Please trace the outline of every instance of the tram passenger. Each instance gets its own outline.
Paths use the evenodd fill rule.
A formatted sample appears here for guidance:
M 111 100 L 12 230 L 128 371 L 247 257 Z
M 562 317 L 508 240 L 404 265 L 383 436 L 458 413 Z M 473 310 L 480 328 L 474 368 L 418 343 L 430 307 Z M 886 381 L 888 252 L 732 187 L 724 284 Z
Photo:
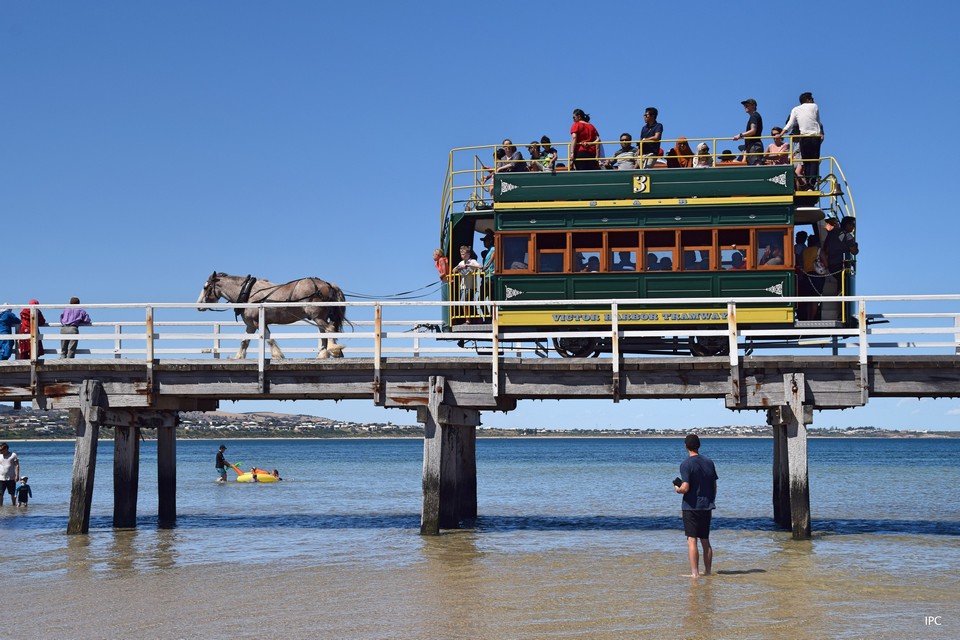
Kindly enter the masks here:
M 660 258 L 658 265 L 658 270 L 668 271 L 672 271 L 673 269 L 672 259 L 668 256 L 663 256 L 665 257 Z
M 802 255 L 806 247 L 806 243 L 808 236 L 808 232 L 800 230 L 796 233 L 795 238 L 796 242 L 794 247 L 795 257 L 795 265 L 802 265 Z
M 570 156 L 573 170 L 597 170 L 601 168 L 597 159 L 602 152 L 599 146 L 600 136 L 595 126 L 590 123 L 590 116 L 581 109 L 575 109 L 572 116 L 574 121 L 571 129 Z
M 476 282 L 476 273 L 482 268 L 475 254 L 470 246 L 464 245 L 459 248 L 461 258 L 461 262 L 453 269 L 458 274 L 459 280 L 460 300 L 464 302 L 471 302 L 475 300 Z M 473 306 L 465 306 L 460 308 L 461 315 L 469 318 L 477 312 Z M 468 324 L 472 322 L 472 318 L 467 320 Z
M 806 240 L 806 246 L 802 253 L 798 271 L 798 296 L 817 296 L 822 295 L 824 276 L 817 271 L 817 262 L 821 251 L 818 237 L 814 235 L 809 235 Z M 800 320 L 818 320 L 820 313 L 820 304 L 816 302 L 803 302 L 798 305 L 798 315 Z
M 771 135 L 774 141 L 766 147 L 766 151 L 761 164 L 770 165 L 784 165 L 789 163 L 789 159 L 790 143 L 783 140 L 783 129 L 780 127 L 771 127 Z
M 632 256 L 632 251 L 622 251 L 618 253 L 619 258 L 619 262 L 614 265 L 614 270 L 625 271 L 636 271 L 636 264 L 631 260 Z
M 435 263 L 435 266 L 438 272 L 440 281 L 445 282 L 448 280 L 449 270 L 449 262 L 441 249 L 435 249 L 433 253 L 433 259 Z
M 654 271 L 659 270 L 659 264 L 657 256 L 653 252 L 648 252 L 647 257 L 647 262 L 646 271 Z
M 501 147 L 494 152 L 494 168 L 484 166 L 483 168 L 486 173 L 482 181 L 484 188 L 487 192 L 492 193 L 493 187 L 493 182 L 492 178 L 497 170 L 496 167 L 498 167 L 506 156 L 506 151 Z
M 615 152 L 610 160 L 605 161 L 604 165 L 607 169 L 628 170 L 633 170 L 637 169 L 637 150 L 632 144 L 632 136 L 628 133 L 622 133 L 620 136 L 621 147 Z
M 757 101 L 751 97 L 741 102 L 745 111 L 748 115 L 748 120 L 744 132 L 735 135 L 732 139 L 737 140 L 744 139 L 743 150 L 747 165 L 757 165 L 762 161 L 764 152 L 761 138 L 763 129 L 762 117 L 757 110 Z
M 693 168 L 708 168 L 713 166 L 713 159 L 709 147 L 706 142 L 700 142 L 697 148 L 697 153 L 693 160 Z
M 737 164 L 741 164 L 731 150 L 725 149 L 721 154 L 719 159 L 717 163 L 717 166 L 733 165 Z
M 770 244 L 765 247 L 764 252 L 761 256 L 759 262 L 760 265 L 773 266 L 784 265 L 783 247 L 778 244 Z
M 657 121 L 658 111 L 655 107 L 647 107 L 644 112 L 643 116 L 644 120 L 644 125 L 641 130 L 639 148 L 638 154 L 641 158 L 642 168 L 652 168 L 655 164 L 659 155 L 661 154 L 661 141 L 663 133 L 663 125 Z
M 820 156 L 823 137 L 823 127 L 820 120 L 819 111 L 811 92 L 804 92 L 799 97 L 800 104 L 792 109 L 784 129 L 792 131 L 794 127 L 799 128 L 799 132 L 803 137 L 799 138 L 800 155 L 803 162 L 803 170 L 805 187 L 811 190 L 815 188 L 819 173 Z
M 527 163 L 527 171 L 532 172 L 539 172 L 544 171 L 544 165 L 539 143 L 535 139 L 527 147 L 530 159 Z
M 510 139 L 504 139 L 502 143 L 504 151 L 504 157 L 497 165 L 496 170 L 498 173 L 507 172 L 525 172 L 527 169 L 527 165 L 523 160 L 523 156 L 517 149 Z
M 600 264 L 599 257 L 594 256 L 589 257 L 583 270 L 584 272 L 595 273 L 600 272 Z
M 857 255 L 859 251 L 858 244 L 855 239 L 855 229 L 856 223 L 855 218 L 848 216 L 841 220 L 839 226 L 835 227 L 829 231 L 823 245 L 823 252 L 826 256 L 827 267 L 829 274 L 837 280 L 839 289 L 839 279 L 844 266 L 844 259 L 846 254 Z
M 746 265 L 743 253 L 739 251 L 735 251 L 731 256 L 731 270 L 741 270 L 746 269 Z
M 541 137 L 540 144 L 542 148 L 541 159 L 542 157 L 544 169 L 553 172 L 557 170 L 558 151 L 553 147 L 550 138 L 545 135 Z
M 678 167 L 683 168 L 688 168 L 693 167 L 694 153 L 685 137 L 678 137 L 676 148 L 669 150 L 668 155 L 672 153 L 675 157 L 675 161 Z

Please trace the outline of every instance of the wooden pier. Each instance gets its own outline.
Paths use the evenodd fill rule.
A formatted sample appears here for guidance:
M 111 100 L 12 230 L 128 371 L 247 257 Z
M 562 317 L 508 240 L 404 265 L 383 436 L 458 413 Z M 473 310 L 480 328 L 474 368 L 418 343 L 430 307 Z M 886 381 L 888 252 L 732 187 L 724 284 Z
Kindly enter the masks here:
M 140 430 L 157 429 L 159 525 L 176 526 L 176 430 L 180 411 L 214 411 L 223 400 L 355 400 L 390 409 L 415 410 L 424 427 L 422 533 L 434 534 L 447 527 L 470 526 L 477 516 L 476 431 L 484 411 L 510 411 L 522 400 L 596 399 L 617 402 L 656 399 L 715 399 L 731 410 L 764 411 L 774 431 L 772 489 L 773 519 L 800 539 L 811 534 L 806 432 L 815 410 L 855 408 L 881 397 L 960 397 L 960 295 L 835 297 L 856 306 L 856 327 L 789 327 L 759 330 L 737 324 L 737 305 L 757 302 L 750 298 L 728 300 L 726 322 L 695 333 L 727 345 L 728 355 L 713 357 L 640 357 L 620 353 L 618 341 L 647 335 L 683 339 L 687 328 L 619 326 L 617 308 L 624 300 L 542 301 L 537 304 L 608 306 L 613 323 L 604 330 L 588 327 L 532 335 L 497 325 L 498 309 L 514 302 L 493 302 L 492 324 L 446 334 L 414 313 L 438 317 L 437 307 L 458 303 L 408 302 L 346 303 L 354 331 L 332 335 L 348 349 L 346 359 L 317 359 L 316 328 L 305 324 L 259 329 L 251 335 L 230 315 L 217 320 L 198 319 L 197 304 L 172 303 L 88 305 L 98 321 L 79 333 L 61 333 L 52 326 L 4 338 L 30 341 L 32 360 L 0 361 L 0 402 L 31 403 L 39 409 L 69 408 L 77 436 L 68 532 L 88 531 L 99 430 L 102 426 L 114 427 L 114 527 L 132 527 L 136 524 Z M 547 357 L 551 340 L 587 336 L 609 340 L 611 355 L 594 358 Z M 79 337 L 78 359 L 43 359 L 37 351 L 41 338 L 49 343 Z M 245 339 L 255 342 L 251 360 L 225 359 Z M 271 360 L 266 344 L 270 339 L 282 344 L 288 359 Z M 703 300 L 643 299 L 645 305 L 700 304 Z M 271 306 L 233 304 L 222 309 Z

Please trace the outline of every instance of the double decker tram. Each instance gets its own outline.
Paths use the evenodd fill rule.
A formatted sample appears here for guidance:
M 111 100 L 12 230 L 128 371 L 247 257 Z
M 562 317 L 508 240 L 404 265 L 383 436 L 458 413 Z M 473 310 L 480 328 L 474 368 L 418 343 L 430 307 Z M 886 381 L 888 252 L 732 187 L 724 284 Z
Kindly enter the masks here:
M 446 281 L 445 299 L 530 302 L 500 307 L 497 326 L 506 333 L 590 332 L 595 335 L 529 341 L 541 354 L 551 348 L 565 357 L 585 357 L 611 351 L 611 338 L 594 337 L 598 330 L 611 329 L 611 306 L 537 305 L 537 301 L 617 300 L 619 329 L 643 329 L 647 336 L 620 338 L 620 353 L 723 355 L 730 350 L 726 337 L 686 335 L 682 332 L 725 327 L 729 299 L 754 298 L 736 307 L 738 328 L 787 329 L 853 327 L 857 321 L 851 303 L 799 303 L 783 299 L 807 294 L 801 279 L 816 281 L 815 296 L 854 295 L 856 258 L 846 253 L 842 270 L 828 275 L 805 274 L 795 252 L 795 233 L 802 230 L 824 242 L 831 227 L 855 213 L 849 187 L 835 158 L 822 157 L 817 180 L 802 180 L 797 174 L 798 158 L 790 157 L 785 164 L 748 164 L 743 159 L 723 161 L 715 153 L 708 168 L 668 168 L 658 163 L 645 169 L 569 171 L 562 165 L 526 171 L 496 171 L 481 160 L 494 155 L 495 146 L 453 149 L 444 189 L 440 242 L 452 268 L 461 262 L 460 247 L 479 247 L 482 236 L 493 236 L 494 258 L 486 273 L 452 271 Z M 490 306 L 464 304 L 445 309 L 443 331 L 453 334 L 479 331 L 490 322 Z M 650 299 L 677 299 L 676 305 L 643 304 Z M 797 340 L 769 334 L 779 345 Z M 714 150 L 721 139 L 705 139 Z M 649 335 L 661 327 L 668 336 Z

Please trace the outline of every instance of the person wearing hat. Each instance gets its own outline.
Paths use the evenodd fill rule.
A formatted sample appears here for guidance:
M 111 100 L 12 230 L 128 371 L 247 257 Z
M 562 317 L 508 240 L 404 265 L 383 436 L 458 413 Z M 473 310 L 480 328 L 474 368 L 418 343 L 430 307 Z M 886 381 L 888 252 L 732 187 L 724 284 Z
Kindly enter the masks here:
M 226 470 L 230 463 L 224 458 L 224 451 L 228 448 L 224 445 L 220 445 L 216 457 L 216 469 L 219 476 L 217 482 L 226 482 Z
M 29 335 L 31 332 L 31 309 L 28 307 L 22 309 L 20 313 L 20 333 Z M 31 359 L 31 344 L 29 339 L 21 339 L 18 344 L 19 358 L 23 360 L 27 360 Z M 36 359 L 42 358 L 44 350 L 42 342 L 38 334 Z M 46 321 L 41 311 L 37 309 L 36 317 L 38 326 L 46 326 Z M 37 299 L 30 300 L 29 305 L 40 305 Z
M 0 334 L 4 334 L 11 335 L 20 325 L 20 318 L 15 314 L 5 305 L 0 311 Z M 6 360 L 15 354 L 15 341 L 11 339 L 6 340 L 0 340 L 0 360 Z
M 2 505 L 4 494 L 9 493 L 11 498 L 11 504 L 16 505 L 16 485 L 20 478 L 20 471 L 19 460 L 17 454 L 9 450 L 8 443 L 0 443 L 0 505 Z
M 28 484 L 28 477 L 25 476 L 20 479 L 20 483 L 17 488 L 16 497 L 16 506 L 27 506 L 28 502 L 28 498 L 32 497 L 32 490 Z
M 763 124 L 761 115 L 757 111 L 757 101 L 753 98 L 749 98 L 741 102 L 748 116 L 747 124 L 744 132 L 738 134 L 733 136 L 732 140 L 744 139 L 744 144 L 741 148 L 744 152 L 745 158 L 748 165 L 753 165 L 760 164 L 763 159 L 763 146 L 761 137 L 763 129 Z

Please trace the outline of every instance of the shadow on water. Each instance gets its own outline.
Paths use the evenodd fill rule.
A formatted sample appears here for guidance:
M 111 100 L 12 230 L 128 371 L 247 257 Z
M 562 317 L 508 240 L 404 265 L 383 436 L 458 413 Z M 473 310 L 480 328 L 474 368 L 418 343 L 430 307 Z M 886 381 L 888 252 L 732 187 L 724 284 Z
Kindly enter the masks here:
M 420 530 L 420 513 L 365 514 L 335 513 L 325 514 L 255 515 L 186 514 L 178 516 L 177 529 L 246 529 L 279 528 L 329 530 L 346 529 L 376 530 L 395 529 Z M 480 515 L 477 520 L 475 530 L 479 533 L 523 531 L 647 531 L 682 530 L 679 515 L 659 516 L 618 516 L 596 515 L 557 516 L 535 515 Z M 815 519 L 812 524 L 814 535 L 899 534 L 960 536 L 960 521 L 870 519 Z M 781 531 L 769 517 L 714 517 L 712 527 L 713 531 Z M 0 530 L 66 530 L 67 518 L 48 515 L 0 520 Z M 113 529 L 111 516 L 95 516 L 90 521 L 90 530 Z M 137 519 L 138 527 L 154 528 L 158 526 L 156 516 L 142 516 Z

